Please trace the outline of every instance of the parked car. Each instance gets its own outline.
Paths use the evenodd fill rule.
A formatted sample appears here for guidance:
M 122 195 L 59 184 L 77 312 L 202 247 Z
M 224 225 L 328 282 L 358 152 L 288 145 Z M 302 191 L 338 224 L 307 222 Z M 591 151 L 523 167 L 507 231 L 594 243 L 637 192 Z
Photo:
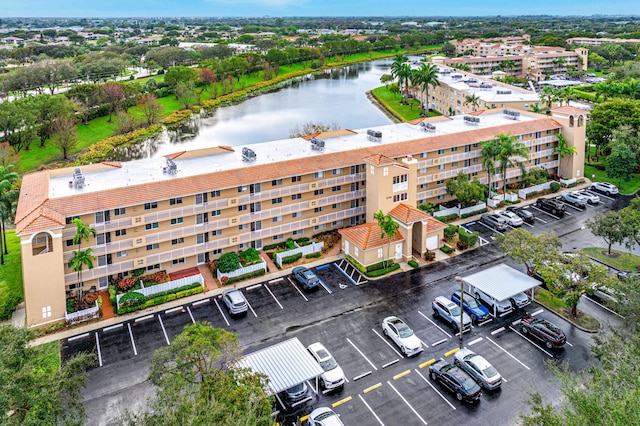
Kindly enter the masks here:
M 431 379 L 446 388 L 449 392 L 454 393 L 459 401 L 474 402 L 478 401 L 481 395 L 481 388 L 465 371 L 458 367 L 443 360 L 440 360 L 429 366 L 430 374 Z
M 564 204 L 554 199 L 546 198 L 538 198 L 536 201 L 535 206 L 540 209 L 544 211 L 552 214 L 552 215 L 561 217 L 565 215 L 566 208 Z
M 497 214 L 505 219 L 508 224 L 513 227 L 518 227 L 522 225 L 523 223 L 523 219 L 515 213 L 510 211 L 501 211 L 503 212 L 498 212 Z
M 399 318 L 394 316 L 386 317 L 382 322 L 383 333 L 391 339 L 400 349 L 405 356 L 412 356 L 418 354 L 424 350 L 422 343 L 415 335 L 412 329 L 403 321 Z
M 298 406 L 302 404 L 307 401 L 312 399 L 310 391 L 306 384 L 304 382 L 290 388 L 286 390 L 282 393 L 282 400 L 286 407 L 287 408 L 293 408 Z
M 592 190 L 596 190 L 607 194 L 611 196 L 613 195 L 617 195 L 619 192 L 618 188 L 614 185 L 610 183 L 606 182 L 593 182 L 592 186 L 591 187 Z
M 513 311 L 513 307 L 509 300 L 497 301 L 492 297 L 477 289 L 475 289 L 475 293 L 476 299 L 478 299 L 488 306 L 490 308 L 490 312 L 493 313 L 495 308 L 496 314 L 499 316 L 505 315 Z
M 527 208 L 513 206 L 509 206 L 506 210 L 514 213 L 524 220 L 523 221 L 530 223 L 534 223 L 535 217 L 531 211 Z
M 459 305 L 443 296 L 437 296 L 432 302 L 433 315 L 440 318 L 449 324 L 456 334 L 462 328 L 463 333 L 471 330 L 471 318 L 466 313 L 462 312 L 462 318 L 463 324 L 460 328 L 460 321 L 461 309 Z
M 500 387 L 502 383 L 502 377 L 498 371 L 483 357 L 466 348 L 463 348 L 455 353 L 454 360 L 455 365 L 463 369 L 482 387 L 488 390 L 494 390 Z
M 294 278 L 298 283 L 302 285 L 305 290 L 315 290 L 319 289 L 319 280 L 315 273 L 309 269 L 303 266 L 299 266 L 292 269 L 292 274 Z
M 334 411 L 327 407 L 320 407 L 313 410 L 309 415 L 307 423 L 310 426 L 344 426 L 338 415 Z
M 469 315 L 472 320 L 476 322 L 481 322 L 488 318 L 490 314 L 486 307 L 481 304 L 473 295 L 465 292 L 463 299 L 463 308 L 465 312 Z M 460 302 L 461 291 L 457 289 L 451 296 L 451 300 L 459 306 Z
M 332 390 L 341 389 L 344 385 L 346 381 L 344 373 L 342 369 L 335 360 L 328 350 L 320 343 L 316 342 L 307 347 L 308 350 L 324 371 L 320 378 L 320 383 L 323 388 L 327 390 Z
M 521 292 L 514 295 L 511 299 L 510 297 L 510 301 L 515 310 L 517 308 L 522 308 L 530 304 L 531 302 L 530 298 L 523 292 Z
M 248 304 L 246 299 L 244 295 L 240 290 L 236 289 L 227 289 L 222 294 L 222 300 L 231 315 L 237 315 L 246 314 L 248 310 Z
M 577 191 L 578 193 L 586 198 L 588 204 L 598 204 L 600 201 L 600 197 L 596 194 L 592 192 L 585 190 L 580 190 L 582 191 Z
M 586 197 L 585 197 L 576 191 L 571 192 L 567 192 L 562 194 L 561 196 L 564 201 L 575 206 L 575 207 L 582 208 L 586 207 L 587 201 Z
M 482 214 L 480 221 L 495 230 L 499 231 L 503 231 L 507 230 L 507 224 L 506 219 L 500 216 L 492 214 Z
M 544 343 L 547 348 L 558 348 L 563 347 L 566 342 L 566 336 L 562 330 L 550 322 L 545 320 L 529 316 L 526 316 L 522 318 L 520 325 L 521 332 L 526 335 L 531 335 Z

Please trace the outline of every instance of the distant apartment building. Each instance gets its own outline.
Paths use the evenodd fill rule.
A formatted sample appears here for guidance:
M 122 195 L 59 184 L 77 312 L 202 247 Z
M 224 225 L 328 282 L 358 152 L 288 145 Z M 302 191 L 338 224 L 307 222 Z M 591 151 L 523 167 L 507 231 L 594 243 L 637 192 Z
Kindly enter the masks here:
M 576 37 L 567 39 L 567 43 L 575 45 L 586 46 L 598 46 L 604 44 L 636 44 L 640 43 L 640 39 L 609 38 L 599 38 L 579 37 Z
M 456 53 L 459 55 L 465 54 L 465 52 L 471 52 L 475 56 L 492 54 L 507 54 L 515 46 L 521 47 L 523 45 L 528 45 L 530 41 L 530 35 L 524 33 L 522 36 L 518 36 L 495 38 L 490 40 L 474 39 L 467 39 L 460 41 L 454 40 L 449 43 L 453 44 L 456 48 Z
M 443 225 L 415 207 L 425 203 L 437 204 L 452 199 L 446 192 L 446 181 L 463 172 L 486 183 L 487 177 L 482 168 L 481 143 L 508 132 L 531 149 L 526 169 L 543 167 L 557 174 L 560 160 L 553 150 L 561 133 L 578 154 L 563 160 L 563 176 L 582 177 L 584 160 L 585 111 L 565 106 L 551 111 L 549 116 L 522 111 L 517 116 L 498 109 L 479 112 L 472 116 L 439 117 L 360 130 L 340 130 L 299 138 L 253 144 L 248 148 L 223 146 L 168 155 L 163 158 L 93 164 L 80 167 L 42 171 L 24 175 L 15 222 L 22 249 L 22 265 L 28 327 L 39 327 L 65 319 L 66 299 L 81 288 L 85 291 L 106 289 L 111 282 L 140 269 L 176 272 L 201 265 L 228 252 L 262 247 L 291 238 L 310 237 L 322 231 L 343 229 L 343 250 L 365 265 L 383 260 L 387 255 L 380 248 L 379 232 L 370 228 L 374 211 L 392 214 L 400 224 L 400 235 L 393 238 L 392 256 L 397 260 L 407 260 L 441 244 Z M 95 268 L 82 270 L 80 278 L 67 264 L 74 253 L 75 217 L 92 227 L 99 233 L 82 247 L 93 249 Z M 509 169 L 505 178 L 511 183 L 520 180 L 521 170 Z M 501 182 L 500 175 L 492 176 L 492 182 Z

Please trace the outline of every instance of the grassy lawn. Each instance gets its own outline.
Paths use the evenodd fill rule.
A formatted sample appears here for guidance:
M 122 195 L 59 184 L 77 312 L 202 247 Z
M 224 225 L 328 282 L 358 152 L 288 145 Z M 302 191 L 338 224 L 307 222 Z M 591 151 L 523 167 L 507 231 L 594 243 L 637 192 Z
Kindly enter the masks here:
M 15 235 L 15 231 L 11 230 L 6 233 L 9 255 L 5 255 L 5 265 L 0 266 L 0 320 L 8 319 L 15 306 L 24 299 L 22 277 L 21 260 L 20 243 L 19 238 Z
M 562 317 L 576 324 L 584 329 L 592 331 L 598 331 L 601 327 L 600 322 L 594 318 L 580 310 L 578 310 L 576 318 L 570 317 L 569 310 L 563 300 L 556 297 L 550 292 L 541 288 L 536 291 L 535 299 Z
M 618 179 L 612 179 L 608 177 L 606 171 L 600 170 L 595 169 L 593 166 L 585 165 L 585 177 L 591 179 L 592 175 L 596 176 L 595 181 L 604 181 L 612 183 L 617 186 L 622 194 L 632 194 L 640 189 L 640 175 L 634 174 L 629 181 L 625 181 L 619 182 Z
M 609 256 L 607 253 L 607 248 L 601 247 L 588 247 L 581 250 L 587 255 L 594 258 L 603 263 L 619 270 L 637 271 L 637 266 L 640 266 L 640 256 L 635 255 L 630 253 L 612 249 L 613 256 Z
M 402 99 L 402 95 L 398 93 L 393 93 L 384 85 L 373 90 L 373 93 L 379 101 L 383 104 L 398 117 L 404 121 L 408 121 L 421 118 L 419 101 L 415 99 L 411 99 L 409 103 L 405 105 L 406 104 L 401 103 Z M 433 110 L 429 112 L 429 117 L 442 115 L 439 112 Z
M 61 361 L 59 354 L 58 340 L 53 342 L 47 343 L 39 346 L 38 349 L 41 351 L 37 359 L 37 363 L 34 364 L 39 366 L 38 367 L 42 373 L 53 374 L 60 369 Z

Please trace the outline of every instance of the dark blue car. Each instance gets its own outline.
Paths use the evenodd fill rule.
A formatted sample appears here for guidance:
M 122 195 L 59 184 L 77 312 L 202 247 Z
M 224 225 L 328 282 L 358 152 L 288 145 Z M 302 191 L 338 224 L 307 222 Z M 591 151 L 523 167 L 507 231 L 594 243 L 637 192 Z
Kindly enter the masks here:
M 479 303 L 475 297 L 471 294 L 465 292 L 464 297 L 464 301 L 463 310 L 471 317 L 472 321 L 476 322 L 480 322 L 486 320 L 490 316 L 489 312 L 486 307 Z M 456 290 L 451 296 L 451 300 L 458 305 L 460 305 L 460 290 Z

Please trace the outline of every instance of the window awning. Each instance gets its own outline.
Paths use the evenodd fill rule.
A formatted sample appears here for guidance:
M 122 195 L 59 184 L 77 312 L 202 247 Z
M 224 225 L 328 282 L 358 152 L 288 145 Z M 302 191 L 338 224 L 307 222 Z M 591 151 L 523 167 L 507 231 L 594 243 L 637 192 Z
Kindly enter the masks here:
M 265 374 L 268 377 L 269 395 L 276 394 L 308 380 L 318 377 L 324 372 L 316 361 L 297 338 L 293 338 L 280 343 L 246 355 L 238 361 L 238 365 L 242 367 L 249 368 L 257 372 Z
M 517 294 L 533 288 L 540 284 L 537 280 L 507 265 L 501 264 L 462 278 L 464 282 L 490 296 L 498 301 L 502 301 L 507 300 Z

